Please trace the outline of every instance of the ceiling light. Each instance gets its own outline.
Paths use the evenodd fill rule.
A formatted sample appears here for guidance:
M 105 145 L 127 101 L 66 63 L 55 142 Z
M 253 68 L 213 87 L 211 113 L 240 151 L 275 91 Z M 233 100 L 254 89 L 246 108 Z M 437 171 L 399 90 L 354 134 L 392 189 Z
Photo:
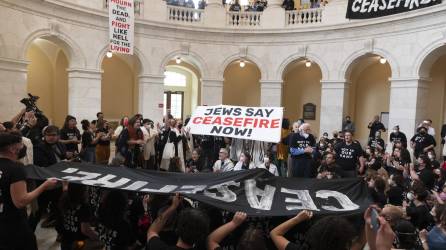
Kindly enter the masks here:
M 311 67 L 312 64 L 311 61 L 307 60 L 305 63 L 306 68 L 307 67 Z
M 244 60 L 241 60 L 239 64 L 239 65 L 241 68 L 245 67 L 246 64 Z
M 109 50 L 106 54 L 107 58 L 111 58 L 113 55 L 114 54 L 110 51 Z
M 381 64 L 385 64 L 387 61 L 388 60 L 382 57 L 379 59 L 379 61 Z
M 181 58 L 179 57 L 176 58 L 176 63 L 179 64 L 182 62 Z

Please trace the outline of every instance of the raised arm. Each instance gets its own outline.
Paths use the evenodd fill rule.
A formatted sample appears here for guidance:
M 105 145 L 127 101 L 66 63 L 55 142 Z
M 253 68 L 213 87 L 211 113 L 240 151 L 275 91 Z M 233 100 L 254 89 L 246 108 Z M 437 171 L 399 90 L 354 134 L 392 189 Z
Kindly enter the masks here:
M 307 210 L 302 210 L 299 214 L 292 218 L 286 221 L 275 228 L 270 232 L 271 239 L 272 239 L 276 247 L 280 250 L 284 250 L 289 243 L 290 241 L 285 238 L 284 235 L 286 233 L 292 228 L 298 224 L 304 221 L 308 220 L 312 218 L 313 214 L 312 212 Z
M 245 221 L 247 217 L 246 213 L 241 212 L 237 212 L 231 221 L 221 226 L 215 230 L 209 235 L 208 240 L 208 250 L 213 250 L 220 246 L 219 243 L 238 227 Z

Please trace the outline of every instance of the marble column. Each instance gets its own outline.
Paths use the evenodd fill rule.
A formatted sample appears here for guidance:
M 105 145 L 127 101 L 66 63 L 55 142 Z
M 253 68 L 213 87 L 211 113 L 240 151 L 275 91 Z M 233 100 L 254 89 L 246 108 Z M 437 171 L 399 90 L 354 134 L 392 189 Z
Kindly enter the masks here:
M 19 102 L 22 98 L 27 97 L 27 67 L 29 62 L 20 60 L 9 59 L 5 58 L 0 58 L 0 96 L 1 94 L 0 103 L 0 122 L 11 120 L 19 111 L 25 107 L 25 106 Z
M 261 95 L 260 106 L 265 107 L 281 107 L 282 101 L 281 103 L 282 95 L 282 87 L 283 81 L 281 80 L 263 80 L 260 82 L 261 88 Z
M 321 96 L 320 119 L 320 134 L 321 134 L 327 131 L 330 135 L 333 130 L 342 130 L 342 124 L 343 118 L 346 113 L 348 105 L 348 88 L 349 84 L 344 80 L 321 80 Z
M 96 118 L 96 113 L 101 111 L 101 78 L 102 70 L 92 69 L 71 68 L 67 69 L 68 75 L 68 114 L 74 116 L 79 120 L 86 119 L 91 120 Z
M 155 122 L 162 122 L 163 117 L 164 93 L 164 75 L 139 75 L 139 102 L 138 107 L 139 111 L 145 118 L 149 118 Z
M 391 83 L 390 90 L 389 119 L 389 129 L 396 125 L 399 125 L 401 131 L 406 134 L 408 141 L 414 134 L 418 124 L 424 119 L 426 119 L 425 114 L 427 106 L 426 100 L 428 99 L 427 94 L 429 83 L 432 80 L 426 78 L 412 77 L 405 78 L 394 78 L 390 79 Z
M 223 84 L 224 80 L 222 79 L 202 79 L 201 100 L 201 105 L 211 106 L 214 105 L 218 105 L 222 104 L 223 100 Z

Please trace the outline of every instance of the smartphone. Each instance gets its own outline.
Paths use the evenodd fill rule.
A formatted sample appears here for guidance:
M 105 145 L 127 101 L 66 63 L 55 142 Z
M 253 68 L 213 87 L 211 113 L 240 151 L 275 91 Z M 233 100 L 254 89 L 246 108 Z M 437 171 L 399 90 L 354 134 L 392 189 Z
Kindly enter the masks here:
M 371 215 L 371 222 L 372 230 L 376 232 L 377 232 L 380 226 L 379 219 L 378 220 L 379 215 L 376 209 L 372 208 Z

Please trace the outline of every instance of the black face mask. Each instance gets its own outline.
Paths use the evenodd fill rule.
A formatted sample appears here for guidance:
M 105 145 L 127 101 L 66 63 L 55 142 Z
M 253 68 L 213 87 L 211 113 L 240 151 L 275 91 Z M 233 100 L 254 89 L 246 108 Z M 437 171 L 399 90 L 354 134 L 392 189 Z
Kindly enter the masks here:
M 27 148 L 24 144 L 22 148 L 19 152 L 18 150 L 17 157 L 17 159 L 21 159 L 25 157 L 27 152 Z
M 426 133 L 426 131 L 420 131 L 421 136 L 422 135 L 425 135 Z
M 178 127 L 180 130 L 183 126 L 183 124 L 179 124 Z

